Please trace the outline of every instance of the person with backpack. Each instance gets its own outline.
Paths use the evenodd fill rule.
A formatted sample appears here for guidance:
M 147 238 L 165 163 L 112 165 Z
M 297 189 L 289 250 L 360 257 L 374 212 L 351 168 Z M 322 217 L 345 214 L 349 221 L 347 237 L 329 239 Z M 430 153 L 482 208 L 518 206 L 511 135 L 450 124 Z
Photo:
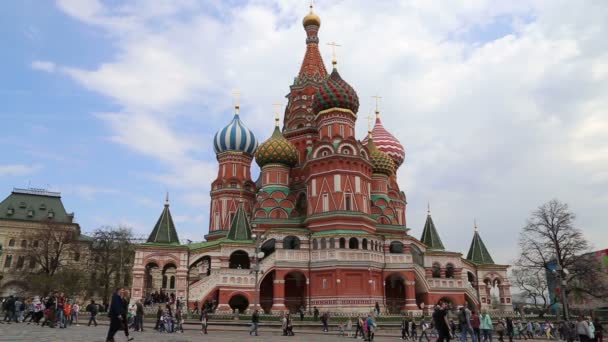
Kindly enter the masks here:
M 482 315 L 480 320 L 481 324 L 480 326 L 483 337 L 483 342 L 493 341 L 493 333 L 492 335 L 493 325 L 492 320 L 489 314 L 485 311 L 482 314 Z
M 427 334 L 428 328 L 429 330 L 429 325 L 426 321 L 424 317 L 423 317 L 420 324 L 421 330 L 421 336 L 420 334 L 419 342 L 422 342 L 422 337 L 426 338 L 427 342 L 430 342 L 430 340 Z
M 470 334 L 473 342 L 478 342 L 473 329 L 471 322 L 471 312 L 468 308 L 464 306 L 460 308 L 458 317 L 461 334 L 460 338 L 461 342 L 467 342 L 467 334 Z
M 91 300 L 90 304 L 87 305 L 86 310 L 86 311 L 90 313 L 90 317 L 89 319 L 88 326 L 91 326 L 91 322 L 92 324 L 93 322 L 96 327 L 98 325 L 96 319 L 96 317 L 99 311 L 99 307 L 95 302 L 94 300 Z

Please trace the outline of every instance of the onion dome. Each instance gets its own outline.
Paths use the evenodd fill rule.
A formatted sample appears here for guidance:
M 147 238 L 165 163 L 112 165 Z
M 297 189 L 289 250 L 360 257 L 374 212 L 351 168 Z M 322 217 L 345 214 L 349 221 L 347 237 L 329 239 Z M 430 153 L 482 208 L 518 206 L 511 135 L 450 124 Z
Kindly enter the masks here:
M 321 26 L 320 25 L 321 22 L 319 16 L 314 13 L 313 11 L 313 7 L 314 6 L 310 5 L 310 13 L 304 17 L 303 22 L 303 26 L 305 27 L 311 25 Z
M 315 113 L 332 108 L 341 108 L 350 110 L 354 113 L 357 113 L 359 106 L 359 99 L 355 90 L 345 81 L 341 77 L 335 67 L 325 82 L 317 89 L 312 106 Z
M 373 167 L 373 173 L 380 173 L 389 176 L 393 175 L 396 169 L 394 161 L 385 153 L 376 148 L 371 132 L 367 143 L 367 147 L 369 151 L 369 158 L 372 163 Z
M 257 147 L 258 143 L 253 133 L 247 128 L 244 125 L 240 119 L 238 111 L 239 109 L 238 105 L 235 107 L 236 111 L 233 120 L 228 125 L 216 133 L 214 140 L 214 150 L 216 154 L 230 151 L 235 152 L 241 152 L 253 155 Z
M 394 161 L 397 169 L 404 161 L 405 157 L 405 150 L 399 140 L 384 128 L 380 119 L 379 115 L 379 111 L 376 111 L 376 119 L 375 124 L 371 132 L 372 132 L 377 149 L 387 154 Z M 364 145 L 367 144 L 367 136 L 362 142 Z
M 278 119 L 277 119 L 274 131 L 271 137 L 259 146 L 255 154 L 257 164 L 261 167 L 270 163 L 283 164 L 289 166 L 294 166 L 298 160 L 298 154 L 297 150 L 293 144 L 284 138 L 278 126 Z

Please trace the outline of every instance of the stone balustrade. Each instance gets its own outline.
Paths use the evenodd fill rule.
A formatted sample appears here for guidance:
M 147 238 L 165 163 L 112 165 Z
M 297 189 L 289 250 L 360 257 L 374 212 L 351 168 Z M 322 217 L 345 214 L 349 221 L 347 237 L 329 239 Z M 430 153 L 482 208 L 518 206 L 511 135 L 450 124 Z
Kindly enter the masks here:
M 442 278 L 427 278 L 427 282 L 428 282 L 430 288 L 463 288 L 465 287 L 465 283 L 462 279 Z

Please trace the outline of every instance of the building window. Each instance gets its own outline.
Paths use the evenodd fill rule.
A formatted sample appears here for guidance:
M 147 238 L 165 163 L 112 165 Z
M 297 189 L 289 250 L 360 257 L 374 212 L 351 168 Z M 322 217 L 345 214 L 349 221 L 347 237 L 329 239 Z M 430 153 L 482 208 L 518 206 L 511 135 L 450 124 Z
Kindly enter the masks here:
M 367 239 L 364 238 L 362 241 L 362 248 L 363 250 L 367 250 L 368 248 L 368 243 Z
M 340 125 L 339 130 L 340 128 L 340 136 L 344 137 L 344 125 Z
M 441 276 L 441 268 L 439 264 L 438 263 L 434 263 L 432 267 L 432 277 L 435 278 L 440 278 Z
M 352 237 L 352 238 L 349 239 L 349 249 L 358 249 L 359 247 L 359 242 L 357 238 Z
M 76 261 L 76 262 L 80 261 L 80 253 L 76 252 L 74 256 L 74 261 Z
M 360 176 L 355 176 L 355 191 L 356 193 L 360 193 L 361 191 L 361 180 Z
M 323 211 L 325 212 L 329 211 L 329 201 L 328 194 L 323 194 L 323 204 L 322 202 L 323 207 Z
M 224 176 L 225 178 L 226 174 L 226 169 L 225 165 L 226 164 L 222 165 L 222 176 Z
M 346 242 L 345 238 L 340 238 L 339 243 L 339 248 L 343 249 L 346 248 Z
M 392 241 L 390 245 L 389 252 L 392 254 L 402 254 L 404 249 L 403 243 L 399 241 Z
M 451 264 L 447 264 L 446 267 L 446 278 L 454 278 L 454 272 L 455 274 L 454 266 Z
M 368 200 L 366 196 L 363 196 L 363 210 L 366 214 L 368 211 Z
M 326 249 L 327 247 L 327 243 L 325 238 L 322 238 L 321 241 L 321 249 Z
M 21 246 L 22 248 L 26 248 L 27 246 L 27 240 L 22 240 L 21 242 Z
M 233 188 L 237 188 L 237 184 L 233 182 L 234 183 L 230 183 L 230 187 Z
M 233 166 L 232 169 L 232 175 L 236 177 L 237 173 L 236 168 L 236 164 L 231 165 Z
M 322 280 L 322 287 L 323 289 L 327 289 L 327 280 L 328 279 L 324 278 Z
M 167 276 L 165 275 L 163 275 L 162 282 L 162 288 L 167 288 Z
M 333 237 L 329 239 L 329 248 L 334 249 L 335 247 L 335 240 Z
M 16 268 L 19 269 L 23 268 L 24 264 L 24 256 L 19 256 L 17 261 Z
M 345 197 L 345 210 L 347 211 L 351 211 L 352 209 L 352 195 L 350 194 L 346 194 Z
M 5 259 L 4 268 L 10 268 L 12 263 L 12 260 L 13 256 L 11 255 L 7 255 Z
M 15 243 L 15 239 L 11 239 L 9 242 L 9 247 L 14 247 L 16 242 Z
M 316 179 L 312 179 L 311 186 L 311 194 L 312 196 L 316 196 Z
M 283 249 L 289 249 L 291 250 L 300 249 L 300 240 L 298 237 L 294 236 L 288 236 L 283 239 Z
M 39 246 L 39 242 L 40 241 L 37 240 L 33 241 L 33 246 L 34 248 L 38 248 Z
M 175 287 L 175 276 L 171 276 L 170 281 L 170 289 L 174 289 Z
M 332 126 L 328 126 L 328 135 L 331 139 L 332 135 Z
M 31 269 L 35 268 L 36 262 L 36 260 L 32 257 L 31 259 L 30 257 L 29 264 L 29 268 Z
M 338 192 L 341 191 L 341 176 L 339 175 L 334 175 L 334 191 Z
M 318 248 L 318 243 L 317 239 L 314 239 L 313 242 L 313 250 L 317 250 Z

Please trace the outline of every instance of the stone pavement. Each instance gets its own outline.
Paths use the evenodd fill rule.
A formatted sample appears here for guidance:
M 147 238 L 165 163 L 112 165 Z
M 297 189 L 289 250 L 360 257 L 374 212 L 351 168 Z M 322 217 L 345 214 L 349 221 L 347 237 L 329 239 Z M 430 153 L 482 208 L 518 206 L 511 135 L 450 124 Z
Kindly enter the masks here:
M 214 330 L 210 327 L 208 335 L 203 335 L 191 325 L 184 333 L 158 333 L 149 328 L 143 332 L 130 332 L 131 336 L 135 337 L 134 342 L 140 341 L 151 342 L 178 342 L 201 341 L 237 341 L 241 340 L 252 341 L 345 341 L 345 337 L 339 337 L 334 334 L 310 333 L 298 333 L 293 337 L 282 337 L 277 329 L 265 330 L 260 328 L 260 336 L 256 337 L 249 336 L 247 329 L 230 331 L 224 330 Z M 23 341 L 58 342 L 78 341 L 95 342 L 104 342 L 108 327 L 107 325 L 103 325 L 87 327 L 86 325 L 74 326 L 65 329 L 42 327 L 32 324 L 16 324 L 0 324 L 0 342 L 8 341 L 12 342 Z M 127 341 L 123 331 L 116 334 L 116 342 Z M 374 341 L 392 341 L 399 339 L 395 337 L 379 337 Z

